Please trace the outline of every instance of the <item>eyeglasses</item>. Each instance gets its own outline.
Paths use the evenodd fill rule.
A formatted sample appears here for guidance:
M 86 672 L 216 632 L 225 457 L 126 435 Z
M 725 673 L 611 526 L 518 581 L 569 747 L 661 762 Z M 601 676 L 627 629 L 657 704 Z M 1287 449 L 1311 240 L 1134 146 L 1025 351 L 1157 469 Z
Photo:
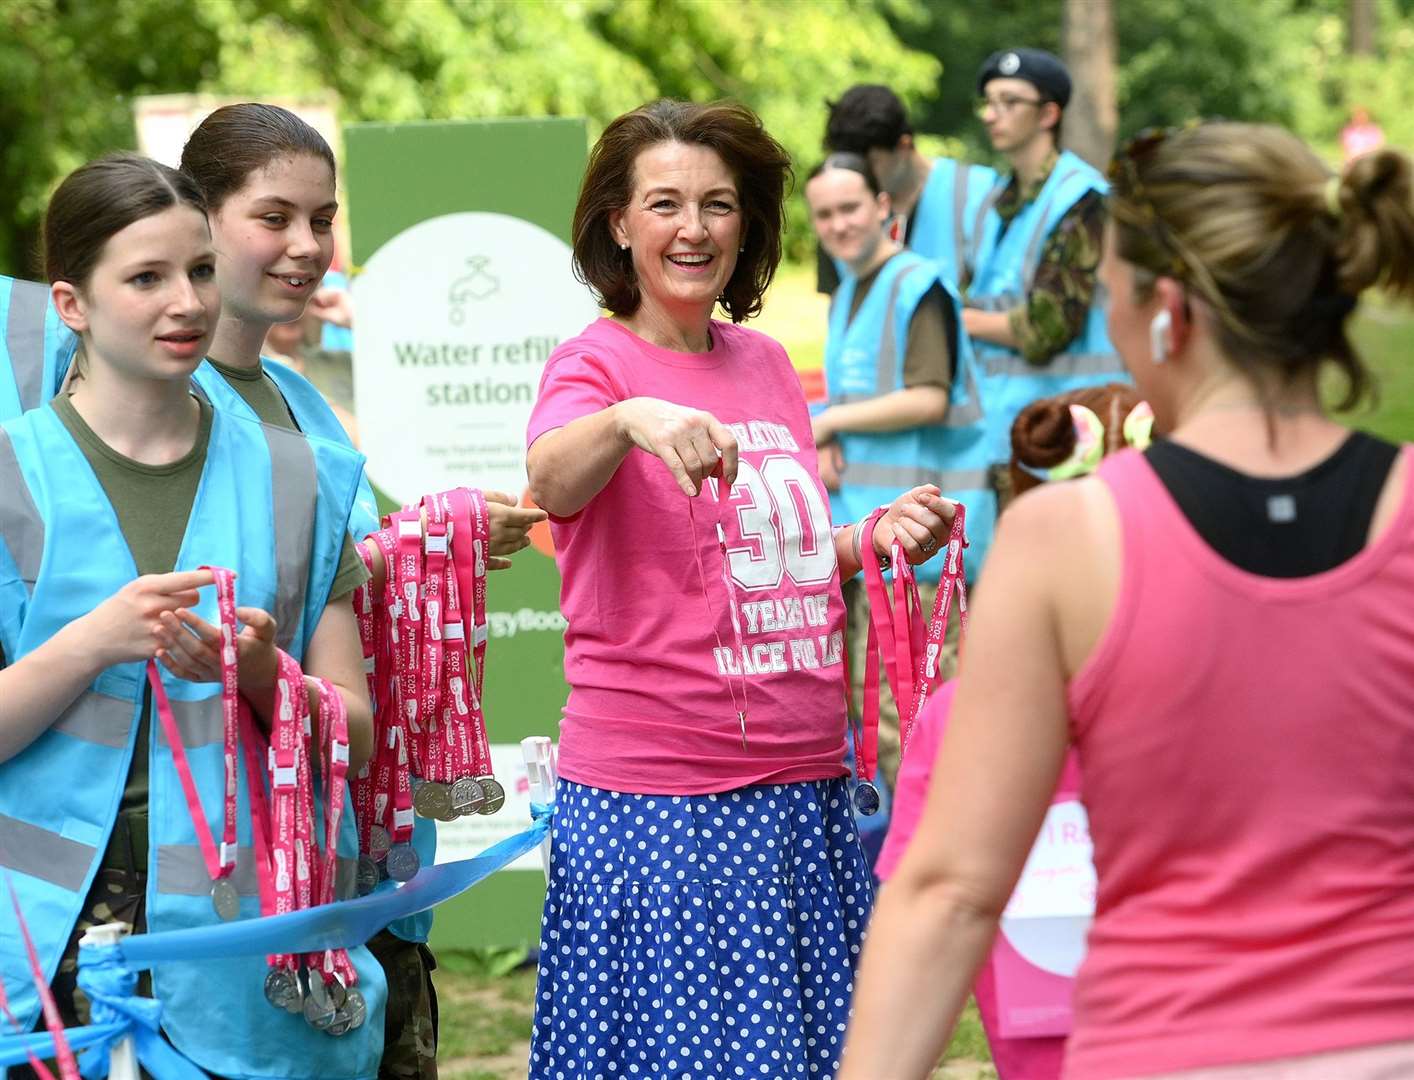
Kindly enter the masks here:
M 1001 95 L 995 98 L 987 97 L 978 98 L 975 103 L 975 112 L 980 118 L 988 108 L 1000 114 L 1008 113 L 1022 105 L 1040 106 L 1045 103 L 1044 99 L 1036 98 L 1025 98 L 1012 95 Z

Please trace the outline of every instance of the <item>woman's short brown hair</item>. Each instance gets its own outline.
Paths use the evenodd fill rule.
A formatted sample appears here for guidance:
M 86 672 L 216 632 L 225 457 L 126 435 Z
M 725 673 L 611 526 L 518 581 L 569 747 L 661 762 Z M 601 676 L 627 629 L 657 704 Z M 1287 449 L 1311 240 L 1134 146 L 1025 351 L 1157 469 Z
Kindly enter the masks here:
M 609 229 L 609 216 L 629 206 L 637 156 L 652 146 L 673 142 L 710 147 L 735 176 L 743 217 L 743 250 L 718 302 L 729 317 L 738 323 L 761 312 L 763 298 L 781 258 L 785 195 L 792 176 L 789 153 L 765 130 L 757 114 L 735 101 L 699 104 L 663 99 L 640 107 L 611 121 L 592 150 L 573 219 L 573 246 L 576 276 L 590 288 L 599 304 L 618 315 L 630 315 L 638 309 L 642 298 L 632 261 L 615 243 Z

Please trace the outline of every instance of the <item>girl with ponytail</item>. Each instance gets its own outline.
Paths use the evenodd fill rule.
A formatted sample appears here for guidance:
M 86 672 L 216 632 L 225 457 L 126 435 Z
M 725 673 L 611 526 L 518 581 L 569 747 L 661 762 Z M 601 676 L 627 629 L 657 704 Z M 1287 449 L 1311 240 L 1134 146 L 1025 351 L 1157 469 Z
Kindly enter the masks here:
M 842 1079 L 925 1077 L 945 1044 L 1073 746 L 1079 761 L 1098 877 L 1095 917 L 1077 982 L 1065 1077 L 1364 1078 L 1414 1073 L 1414 847 L 1414 790 L 1406 763 L 1414 731 L 1414 477 L 1410 450 L 1350 430 L 1327 415 L 1321 392 L 1326 367 L 1343 376 L 1343 407 L 1367 397 L 1372 379 L 1348 338 L 1348 321 L 1365 289 L 1414 298 L 1414 200 L 1409 159 L 1386 149 L 1356 160 L 1338 178 L 1292 134 L 1272 126 L 1220 123 L 1140 136 L 1115 160 L 1103 281 L 1110 296 L 1109 331 L 1164 437 L 1143 452 L 1121 451 L 1077 483 L 1045 485 L 1008 509 L 981 584 L 954 709 L 918 833 L 881 898 L 866 949 Z

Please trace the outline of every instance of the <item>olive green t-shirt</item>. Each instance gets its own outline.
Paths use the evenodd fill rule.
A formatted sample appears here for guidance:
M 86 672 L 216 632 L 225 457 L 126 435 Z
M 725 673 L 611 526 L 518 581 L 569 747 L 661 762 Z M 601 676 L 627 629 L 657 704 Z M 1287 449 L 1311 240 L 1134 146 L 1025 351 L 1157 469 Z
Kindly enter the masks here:
M 208 357 L 208 361 L 225 379 L 228 384 L 256 414 L 262 422 L 287 430 L 301 430 L 283 395 L 276 384 L 261 367 L 252 368 L 231 366 Z M 337 573 L 330 593 L 331 599 L 348 596 L 368 579 L 370 575 L 356 550 L 352 539 L 346 536 Z

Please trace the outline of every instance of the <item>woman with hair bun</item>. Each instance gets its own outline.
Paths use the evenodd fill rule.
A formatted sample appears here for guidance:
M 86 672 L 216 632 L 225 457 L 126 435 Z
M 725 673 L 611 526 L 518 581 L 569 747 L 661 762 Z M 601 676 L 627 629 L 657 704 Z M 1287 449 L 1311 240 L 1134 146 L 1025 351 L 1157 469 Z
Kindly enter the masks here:
M 1015 496 L 1041 484 L 1077 478 L 1092 474 L 1106 456 L 1129 447 L 1143 451 L 1150 443 L 1153 413 L 1130 384 L 1114 383 L 1072 391 L 1037 401 L 1023 409 L 1012 425 L 1010 471 Z M 938 747 L 944 735 L 957 683 L 952 679 L 938 687 L 915 722 L 909 739 L 909 752 L 900 767 L 889 830 L 874 870 L 885 881 L 892 877 L 918 825 L 923 809 Z M 998 958 L 994 952 L 979 970 L 973 990 L 999 1080 L 1053 1080 L 1060 1075 L 1065 1035 L 1014 1037 L 1002 1035 L 1003 1002 L 994 966 Z M 1055 801 L 1076 799 L 1079 791 L 1079 775 L 1071 753 L 1055 792 Z M 1069 927 L 1052 930 L 1052 937 L 1072 932 Z
M 1371 378 L 1349 341 L 1347 320 L 1365 288 L 1414 297 L 1414 200 L 1409 159 L 1386 149 L 1358 159 L 1338 178 L 1293 135 L 1272 126 L 1218 123 L 1140 136 L 1115 160 L 1103 280 L 1111 299 L 1109 331 L 1166 439 L 1109 457 L 1092 478 L 1041 487 L 1006 512 L 985 574 L 952 716 L 918 833 L 881 898 L 864 959 L 842 1080 L 925 1077 L 938 1057 L 990 943 L 1072 745 L 1079 759 L 1099 881 L 1095 917 L 1076 985 L 1066 1078 L 1369 1078 L 1414 1075 L 1414 786 L 1406 760 L 1414 733 L 1414 475 L 1408 450 L 1347 429 L 1327 416 L 1319 389 L 1327 365 L 1345 376 L 1348 406 L 1367 393 Z

